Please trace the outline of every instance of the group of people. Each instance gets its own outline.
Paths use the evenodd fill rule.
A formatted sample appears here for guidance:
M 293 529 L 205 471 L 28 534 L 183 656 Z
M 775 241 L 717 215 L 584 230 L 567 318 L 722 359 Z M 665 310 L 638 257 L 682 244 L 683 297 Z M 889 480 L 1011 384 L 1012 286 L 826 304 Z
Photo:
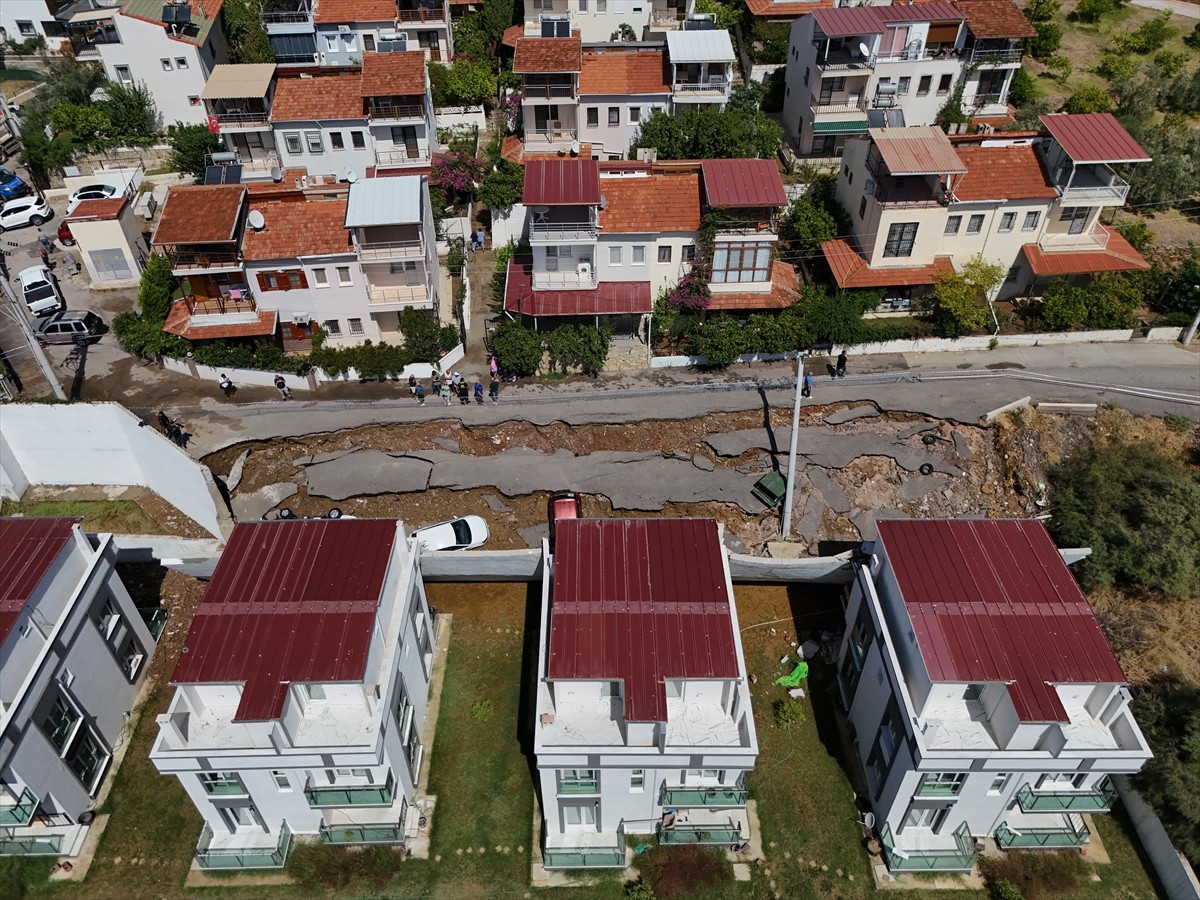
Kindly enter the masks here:
M 180 421 L 176 419 L 172 419 L 166 415 L 164 411 L 160 410 L 157 417 L 160 429 L 164 435 L 165 435 L 180 447 L 185 448 L 191 436 L 184 429 Z
M 461 405 L 469 405 L 473 395 L 476 404 L 483 405 L 485 401 L 484 387 L 480 379 L 475 377 L 473 386 L 459 372 L 452 372 L 447 378 L 435 371 L 432 376 L 429 393 L 434 398 L 440 397 L 446 406 L 450 406 L 455 397 Z M 425 387 L 413 374 L 408 379 L 410 392 L 417 400 L 419 405 L 425 406 L 427 394 Z M 498 371 L 493 371 L 486 396 L 494 403 L 498 403 L 499 389 Z

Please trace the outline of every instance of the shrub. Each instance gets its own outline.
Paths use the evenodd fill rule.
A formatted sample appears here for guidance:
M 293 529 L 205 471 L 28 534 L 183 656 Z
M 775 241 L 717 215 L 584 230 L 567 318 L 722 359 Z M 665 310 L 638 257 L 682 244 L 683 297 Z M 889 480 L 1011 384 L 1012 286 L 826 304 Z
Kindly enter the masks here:
M 1197 764 L 1197 743 L 1200 739 L 1200 689 L 1190 685 L 1169 682 L 1152 689 L 1135 690 L 1133 697 L 1133 711 L 1154 753 L 1153 757 L 1135 777 L 1134 783 L 1145 799 L 1153 805 L 1172 841 L 1193 863 L 1200 860 L 1200 768 Z
M 480 105 L 494 97 L 497 91 L 496 80 L 490 64 L 485 61 L 475 61 L 460 56 L 449 65 L 431 63 L 428 67 L 430 82 L 430 89 L 435 107 Z
M 677 310 L 703 311 L 711 306 L 712 298 L 711 291 L 704 273 L 694 266 L 680 279 L 678 284 L 667 293 L 667 302 Z
M 222 145 L 217 135 L 210 133 L 205 125 L 176 123 L 169 131 L 169 143 L 171 147 L 171 153 L 167 163 L 173 171 L 192 175 L 197 181 L 201 179 L 210 160 L 211 154 L 220 150 Z
M 198 346 L 192 351 L 196 362 L 216 368 L 237 368 L 279 372 L 296 370 L 297 365 L 296 358 L 288 358 L 280 347 L 272 343 L 261 341 L 250 344 L 239 344 L 229 345 L 222 341 L 216 341 Z
M 722 314 L 710 318 L 691 332 L 688 337 L 688 343 L 691 354 L 705 358 L 709 366 L 724 368 L 735 362 L 738 356 L 752 351 L 745 331 L 732 316 Z
M 461 274 L 463 265 L 465 261 L 465 239 L 462 237 L 453 237 L 448 240 L 447 268 L 450 274 L 456 276 Z
M 1169 24 L 1172 15 L 1172 11 L 1168 10 L 1160 15 L 1143 23 L 1138 29 L 1131 33 L 1120 36 L 1116 39 L 1117 46 L 1124 51 L 1142 54 L 1148 54 L 1161 48 L 1167 41 L 1178 33 L 1178 29 Z
M 774 710 L 776 722 L 785 729 L 790 731 L 792 727 L 803 723 L 807 719 L 805 704 L 796 698 L 789 698 L 778 700 L 774 705 Z
M 1045 61 L 1055 55 L 1061 46 L 1062 38 L 1062 27 L 1055 21 L 1039 21 L 1032 23 L 1034 29 L 1037 33 L 1036 37 L 1029 40 L 1029 52 L 1036 59 Z
M 652 888 L 643 879 L 639 879 L 626 885 L 625 893 L 627 900 L 657 900 L 656 896 Z
M 549 356 L 551 370 L 557 367 L 564 372 L 576 367 L 585 374 L 595 376 L 602 370 L 607 357 L 612 331 L 611 327 L 565 324 L 544 335 L 544 345 Z
M 934 287 L 930 311 L 935 322 L 947 337 L 956 337 L 982 330 L 987 320 L 987 308 L 986 299 L 995 288 L 999 286 L 1004 276 L 1004 271 L 1000 266 L 986 263 L 978 254 L 967 262 L 960 271 L 942 277 Z
M 491 336 L 492 347 L 504 372 L 523 376 L 531 376 L 539 369 L 542 359 L 542 340 L 538 333 L 526 328 L 519 322 L 512 320 L 506 320 L 499 325 Z
M 132 311 L 124 311 L 114 316 L 111 327 L 114 335 L 124 350 L 132 355 L 145 359 L 155 359 L 160 355 L 178 358 L 185 356 L 191 346 L 180 337 L 162 331 L 162 322 L 151 321 Z
M 478 722 L 482 722 L 491 718 L 494 712 L 492 701 L 485 699 L 474 701 L 470 708 L 470 714 L 471 718 Z
M 1102 17 L 1116 11 L 1122 5 L 1121 0 L 1081 0 L 1076 8 L 1067 18 L 1090 23 L 1097 22 Z
M 139 287 L 138 303 L 142 316 L 149 322 L 164 323 L 168 315 L 172 302 L 171 298 L 176 284 L 176 279 L 172 272 L 171 264 L 162 254 L 152 253 L 145 263 Z
M 1037 852 L 1015 851 L 998 858 L 981 857 L 979 861 L 980 868 L 988 882 L 989 894 L 994 897 L 1034 900 L 1074 897 L 1080 884 L 1088 873 L 1088 866 L 1076 852 Z M 1006 893 L 1000 896 L 993 885 L 1007 883 Z
M 1200 22 L 1198 22 L 1190 33 L 1183 38 L 1183 43 L 1189 47 L 1200 50 Z
M 1099 112 L 1111 112 L 1112 104 L 1107 90 L 1098 86 L 1086 86 L 1073 93 L 1066 101 L 1063 108 L 1064 112 L 1076 114 Z
M 485 174 L 477 195 L 478 200 L 489 210 L 509 209 L 520 200 L 523 188 L 524 167 L 501 159 L 493 169 Z
M 1051 282 L 1044 291 L 1041 305 L 1039 311 L 1041 321 L 1050 331 L 1065 331 L 1082 326 L 1087 318 L 1087 298 L 1085 289 L 1070 285 L 1066 280 L 1058 279 Z
M 1009 99 L 1016 107 L 1021 107 L 1038 98 L 1039 92 L 1036 80 L 1023 68 L 1018 68 L 1014 73 L 1010 84 Z
M 988 882 L 988 892 L 991 900 L 1024 900 L 1024 896 L 1018 886 L 1009 880 L 1003 878 L 994 880 Z

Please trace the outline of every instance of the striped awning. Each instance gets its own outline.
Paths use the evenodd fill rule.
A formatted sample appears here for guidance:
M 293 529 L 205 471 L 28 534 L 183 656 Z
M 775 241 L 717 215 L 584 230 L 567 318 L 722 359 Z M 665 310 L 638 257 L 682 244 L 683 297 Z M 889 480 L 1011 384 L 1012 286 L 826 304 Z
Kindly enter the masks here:
M 866 134 L 868 130 L 868 124 L 864 119 L 854 121 L 818 121 L 813 124 L 813 133 L 820 135 L 856 134 Z

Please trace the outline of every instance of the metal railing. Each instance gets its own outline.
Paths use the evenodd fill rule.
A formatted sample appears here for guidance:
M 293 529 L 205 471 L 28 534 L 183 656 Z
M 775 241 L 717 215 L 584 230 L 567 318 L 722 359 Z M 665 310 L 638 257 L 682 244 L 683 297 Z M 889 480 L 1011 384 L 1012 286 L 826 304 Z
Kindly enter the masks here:
M 585 240 L 597 240 L 598 228 L 595 222 L 575 222 L 537 221 L 530 222 L 530 234 L 531 240 L 535 238 L 554 241 L 574 239 Z
M 441 22 L 445 21 L 445 11 L 441 8 L 427 8 L 423 7 L 418 9 L 399 9 L 397 15 L 397 20 L 401 22 Z
M 860 111 L 865 110 L 867 105 L 867 99 L 864 95 L 853 101 L 847 100 L 841 102 L 814 100 L 811 104 L 811 108 L 816 115 Z
M 731 820 L 723 825 L 699 825 L 677 824 L 668 828 L 659 826 L 658 839 L 660 844 L 710 844 L 717 845 L 740 844 L 743 840 L 741 828 Z
M 964 821 L 953 834 L 957 849 L 908 851 L 897 849 L 889 826 L 885 823 L 880 832 L 880 837 L 889 871 L 968 871 L 973 867 L 976 855 L 974 844 L 966 823 Z
M 575 88 L 573 84 L 565 83 L 563 84 L 525 84 L 522 89 L 522 95 L 525 100 L 556 99 L 575 99 Z
M 865 57 L 861 56 L 853 56 L 849 54 L 830 54 L 823 60 L 819 61 L 818 65 L 822 71 L 834 71 L 852 69 L 874 69 L 877 59 L 874 55 Z
M 376 286 L 368 283 L 368 301 L 370 306 L 384 306 L 407 305 L 415 308 L 431 306 L 431 300 L 427 286 Z
M 970 54 L 970 61 L 986 66 L 1018 63 L 1022 62 L 1024 50 L 1020 48 L 1006 49 L 985 49 L 975 48 Z
M 248 793 L 241 781 L 239 777 L 235 775 L 232 779 L 226 779 L 219 781 L 210 781 L 202 783 L 207 794 L 211 796 L 244 795 Z
M 391 150 L 376 150 L 376 165 L 381 166 L 392 166 L 416 163 L 427 162 L 430 158 L 427 150 L 419 148 L 412 151 L 407 149 Z
M 661 804 L 665 806 L 696 807 L 738 807 L 745 806 L 750 792 L 739 781 L 739 785 L 733 788 L 721 787 L 675 787 L 663 786 Z
M 345 844 L 364 844 L 403 843 L 405 836 L 403 826 L 389 824 L 367 825 L 331 825 L 321 824 L 319 831 L 320 839 L 326 843 Z
M 203 269 L 215 267 L 236 267 L 241 265 L 242 259 L 239 252 L 231 250 L 176 250 L 168 255 L 173 269 Z
M 1109 810 L 1116 797 L 1116 790 L 1106 778 L 1098 789 L 1085 791 L 1050 791 L 1034 790 L 1031 785 L 1025 784 L 1017 794 L 1016 798 L 1022 811 L 1027 812 L 1053 811 L 1066 812 L 1092 812 Z
M 26 787 L 14 805 L 0 807 L 0 826 L 24 826 L 29 824 L 40 800 Z
M 595 288 L 597 283 L 594 270 L 590 275 L 581 275 L 577 272 L 571 271 L 563 271 L 559 272 L 533 272 L 532 277 L 532 285 L 535 290 L 542 289 L 590 289 Z
M 23 839 L 13 838 L 0 838 L 0 856 L 49 855 L 56 855 L 60 853 L 63 839 L 63 835 L 52 835 L 43 837 Z
M 1110 181 L 1106 184 L 1082 186 L 1060 186 L 1060 197 L 1064 204 L 1092 201 L 1116 201 L 1123 202 L 1129 193 L 1130 184 L 1117 176 L 1113 175 Z
M 1002 849 L 1077 847 L 1083 845 L 1090 838 L 1090 833 L 1081 816 L 1073 814 L 1067 817 L 1067 825 L 1055 828 L 1012 828 L 1006 822 L 1000 825 L 995 834 L 996 843 Z
M 399 258 L 424 258 L 424 248 L 420 239 L 402 241 L 378 242 L 357 242 L 358 254 L 360 259 L 377 259 L 381 260 Z
M 282 824 L 280 835 L 275 848 L 210 848 L 214 835 L 210 826 L 205 822 L 194 856 L 198 865 L 205 869 L 223 868 L 238 869 L 263 868 L 282 868 L 286 861 L 292 838 L 292 834 L 286 820 Z
M 710 80 L 702 82 L 696 82 L 678 81 L 674 83 L 674 91 L 677 93 L 708 93 L 719 92 L 723 93 L 728 91 L 730 84 L 728 79 L 722 78 L 718 80 Z
M 957 796 L 961 789 L 963 782 L 943 782 L 932 780 L 927 776 L 923 776 L 915 796 L 926 797 L 950 797 Z
M 219 126 L 229 128 L 267 126 L 269 114 L 265 111 L 243 111 L 237 112 L 214 113 Z
M 1049 252 L 1071 250 L 1105 250 L 1112 232 L 1102 225 L 1098 225 L 1090 232 L 1074 234 L 1064 233 L 1048 233 L 1043 235 L 1039 243 L 1044 250 Z
M 391 119 L 424 118 L 424 108 L 422 104 L 406 103 L 397 103 L 369 98 L 367 106 L 368 117 L 372 119 Z
M 534 128 L 525 130 L 526 143 L 544 142 L 542 143 L 568 142 L 575 140 L 577 134 L 573 128 Z
M 304 793 L 309 805 L 313 807 L 371 806 L 390 805 L 394 799 L 395 789 L 394 776 L 390 768 L 384 786 L 306 787 Z
M 243 166 L 243 169 L 249 171 L 269 171 L 273 168 L 279 165 L 279 160 L 275 151 L 268 151 L 267 155 L 262 158 L 247 158 L 243 157 L 239 153 L 238 160 L 238 164 Z

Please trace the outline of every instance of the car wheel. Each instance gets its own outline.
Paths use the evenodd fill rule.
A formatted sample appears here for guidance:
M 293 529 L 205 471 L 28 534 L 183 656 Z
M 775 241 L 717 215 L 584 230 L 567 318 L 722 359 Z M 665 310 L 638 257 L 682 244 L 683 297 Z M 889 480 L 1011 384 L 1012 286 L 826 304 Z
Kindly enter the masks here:
M 39 227 L 46 222 L 45 218 L 39 215 L 35 215 L 30 217 L 29 223 Z

